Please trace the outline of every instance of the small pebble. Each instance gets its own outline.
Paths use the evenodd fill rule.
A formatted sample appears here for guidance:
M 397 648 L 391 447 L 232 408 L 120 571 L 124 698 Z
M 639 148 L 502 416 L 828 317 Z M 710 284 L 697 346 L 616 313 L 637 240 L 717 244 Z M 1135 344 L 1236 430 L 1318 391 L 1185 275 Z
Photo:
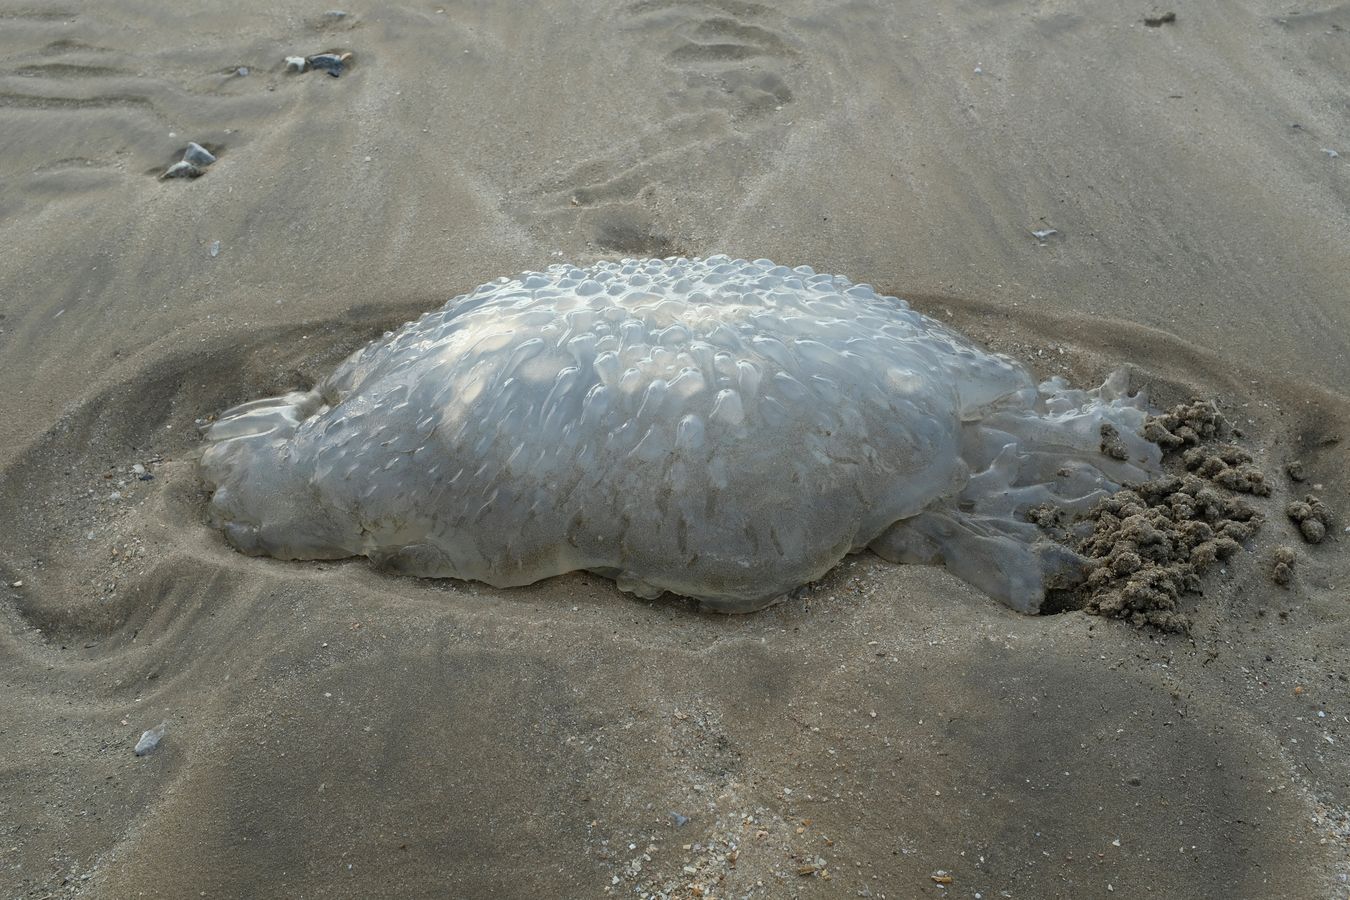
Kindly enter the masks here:
M 689 818 L 675 811 L 670 811 L 669 816 L 671 820 L 676 827 L 683 827 L 688 823 Z
M 218 257 L 221 247 L 221 242 L 217 240 L 210 245 L 209 253 L 212 258 Z
M 235 70 L 235 74 L 240 77 L 245 77 L 249 75 L 249 68 L 241 66 Z

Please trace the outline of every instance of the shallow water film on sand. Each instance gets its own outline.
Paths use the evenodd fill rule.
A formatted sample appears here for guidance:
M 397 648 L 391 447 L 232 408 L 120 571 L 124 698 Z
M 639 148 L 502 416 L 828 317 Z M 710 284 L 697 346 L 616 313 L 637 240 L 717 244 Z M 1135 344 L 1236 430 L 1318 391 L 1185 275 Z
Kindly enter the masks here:
M 209 512 L 234 546 L 247 553 L 297 560 L 364 556 L 403 574 L 480 580 L 502 588 L 582 569 L 613 577 L 622 589 L 649 598 L 671 590 L 723 611 L 749 612 L 824 574 L 847 554 L 869 548 L 893 562 L 943 563 L 960 577 L 1021 611 L 1037 612 L 1047 585 L 1079 575 L 1078 559 L 1026 520 L 1027 510 L 1047 503 L 1080 513 L 1111 491 L 1158 471 L 1160 451 L 1139 434 L 1145 415 L 1142 398 L 1128 395 L 1123 373 L 1092 392 L 1072 389 L 1060 378 L 1037 385 L 1027 370 L 863 284 L 800 267 L 719 257 L 606 261 L 586 268 L 562 265 L 483 285 L 355 353 L 316 388 L 236 406 L 210 428 L 201 467 L 213 495 Z

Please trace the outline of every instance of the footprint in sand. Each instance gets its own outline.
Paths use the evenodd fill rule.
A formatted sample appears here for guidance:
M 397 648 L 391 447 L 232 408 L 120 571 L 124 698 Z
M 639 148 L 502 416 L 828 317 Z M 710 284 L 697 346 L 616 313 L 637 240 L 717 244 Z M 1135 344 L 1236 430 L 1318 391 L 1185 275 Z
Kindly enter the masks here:
M 682 251 L 679 223 L 663 212 L 676 195 L 686 210 L 692 195 L 721 203 L 744 192 L 743 173 L 755 170 L 777 151 L 786 136 L 781 124 L 797 92 L 793 85 L 810 77 L 801 59 L 803 44 L 786 17 L 766 5 L 732 0 L 641 0 L 621 10 L 621 30 L 633 37 L 632 52 L 657 60 L 667 90 L 651 104 L 657 114 L 630 140 L 617 145 L 611 155 L 585 162 L 538 185 L 516 215 L 529 226 L 581 231 L 597 249 L 621 254 L 663 256 Z M 689 172 L 697 172 L 697 183 L 689 184 Z

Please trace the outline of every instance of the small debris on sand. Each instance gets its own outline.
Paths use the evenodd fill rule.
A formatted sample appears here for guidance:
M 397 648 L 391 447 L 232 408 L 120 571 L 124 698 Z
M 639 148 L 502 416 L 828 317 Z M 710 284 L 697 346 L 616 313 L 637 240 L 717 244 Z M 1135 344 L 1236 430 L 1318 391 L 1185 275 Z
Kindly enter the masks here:
M 307 58 L 307 62 L 310 68 L 323 71 L 335 78 L 339 77 L 352 56 L 351 52 L 338 52 L 334 51 L 315 55 Z
M 134 749 L 135 756 L 145 756 L 156 749 L 166 733 L 168 722 L 164 722 L 155 728 L 143 732 Z
M 1287 505 L 1286 514 L 1298 527 L 1305 541 L 1315 544 L 1320 543 L 1324 538 L 1331 523 L 1331 511 L 1316 495 L 1308 494 L 1303 501 L 1293 501 Z
M 170 166 L 161 176 L 162 179 L 185 178 L 196 178 L 204 174 L 201 169 L 185 161 L 179 161 Z
M 335 78 L 340 76 L 353 58 L 353 54 L 348 51 L 332 50 L 306 57 L 296 56 L 285 57 L 285 66 L 287 72 L 302 73 L 312 70 L 323 71 Z
M 196 142 L 190 142 L 183 153 L 183 161 L 200 168 L 204 168 L 214 163 L 218 158 L 204 147 Z
M 1307 477 L 1303 462 L 1302 461 L 1296 460 L 1287 464 L 1285 468 L 1286 473 L 1290 479 L 1296 482 L 1301 482 L 1305 481 Z
M 1272 580 L 1277 584 L 1287 588 L 1293 579 L 1296 554 L 1293 549 L 1285 546 L 1280 546 L 1275 549 L 1273 553 Z
M 189 142 L 183 153 L 181 160 L 173 164 L 161 175 L 161 179 L 186 178 L 194 179 L 204 174 L 206 168 L 215 162 L 217 158 L 214 154 L 201 144 L 194 142 Z
M 1100 431 L 1101 442 L 1100 451 L 1111 458 L 1124 461 L 1129 458 L 1129 450 L 1121 440 L 1119 430 L 1113 425 L 1109 423 L 1101 424 Z
M 1147 27 L 1158 28 L 1165 24 L 1171 24 L 1177 22 L 1177 15 L 1174 11 L 1169 11 L 1154 17 L 1146 17 L 1143 21 Z

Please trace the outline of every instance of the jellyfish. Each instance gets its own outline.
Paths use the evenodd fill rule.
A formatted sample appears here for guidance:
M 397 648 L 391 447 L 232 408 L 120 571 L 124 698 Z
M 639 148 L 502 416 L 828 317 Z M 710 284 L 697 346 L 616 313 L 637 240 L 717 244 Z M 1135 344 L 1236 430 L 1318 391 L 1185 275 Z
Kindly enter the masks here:
M 475 580 L 504 589 L 575 571 L 596 572 L 643 599 L 671 592 L 725 613 L 757 610 L 818 579 L 848 555 L 867 550 L 896 563 L 936 564 L 1018 611 L 1036 613 L 1048 589 L 1082 577 L 1082 560 L 1027 519 L 1033 507 L 1083 511 L 1121 485 L 1145 480 L 1160 470 L 1160 451 L 1140 435 L 1148 407 L 1120 371 L 1093 390 L 1074 389 L 1059 377 L 1038 383 L 1020 363 L 985 349 L 893 296 L 811 268 L 715 256 L 558 265 L 483 285 L 356 351 L 315 387 L 230 408 L 207 429 L 200 463 L 212 523 L 242 553 L 294 560 L 366 557 L 377 567 L 404 575 Z

